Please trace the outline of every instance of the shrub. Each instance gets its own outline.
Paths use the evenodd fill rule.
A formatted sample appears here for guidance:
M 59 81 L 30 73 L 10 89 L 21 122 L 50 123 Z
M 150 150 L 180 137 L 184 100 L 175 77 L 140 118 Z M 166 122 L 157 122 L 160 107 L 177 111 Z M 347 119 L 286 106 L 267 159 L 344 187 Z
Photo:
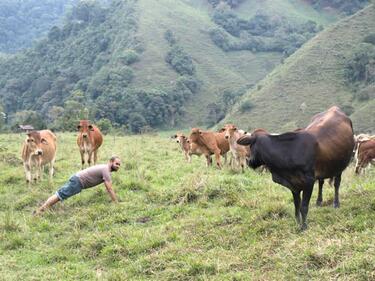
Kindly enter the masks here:
M 193 63 L 192 58 L 184 51 L 182 47 L 176 45 L 171 48 L 171 49 L 167 54 L 166 59 L 165 57 L 166 62 L 170 64 L 175 71 L 182 75 L 193 75 L 195 72 L 195 67 Z
M 96 123 L 98 127 L 101 131 L 102 133 L 107 134 L 111 131 L 112 127 L 111 121 L 110 120 L 106 118 L 103 118 L 96 122 Z
M 240 107 L 240 111 L 243 113 L 244 112 L 248 112 L 252 110 L 254 108 L 254 104 L 249 100 L 246 100 L 248 101 L 243 101 L 245 102 L 241 103 Z
M 346 105 L 341 106 L 341 110 L 347 115 L 350 116 L 353 112 L 354 114 L 354 107 L 348 104 L 344 104 Z
M 171 46 L 177 43 L 177 40 L 173 32 L 169 29 L 164 33 L 164 37 L 169 44 Z
M 363 42 L 365 43 L 368 43 L 374 45 L 375 45 L 375 33 L 373 33 L 368 35 L 364 38 Z
M 121 61 L 127 65 L 133 64 L 134 63 L 138 61 L 139 61 L 139 56 L 134 50 L 128 49 L 127 51 L 126 49 L 120 57 Z

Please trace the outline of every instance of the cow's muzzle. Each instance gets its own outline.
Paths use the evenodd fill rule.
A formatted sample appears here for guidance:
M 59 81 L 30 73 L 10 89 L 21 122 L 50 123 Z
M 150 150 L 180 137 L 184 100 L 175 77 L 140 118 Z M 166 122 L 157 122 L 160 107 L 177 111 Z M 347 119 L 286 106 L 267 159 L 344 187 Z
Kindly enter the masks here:
M 43 155 L 43 151 L 41 150 L 37 150 L 36 153 L 36 155 Z
M 87 134 L 83 134 L 83 138 L 87 138 L 89 136 Z

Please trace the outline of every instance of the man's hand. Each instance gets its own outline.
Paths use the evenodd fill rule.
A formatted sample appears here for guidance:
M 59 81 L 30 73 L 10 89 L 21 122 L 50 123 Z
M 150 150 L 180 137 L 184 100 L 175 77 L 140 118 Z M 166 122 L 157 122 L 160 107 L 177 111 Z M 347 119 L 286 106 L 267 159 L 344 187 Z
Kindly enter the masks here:
M 115 193 L 112 188 L 112 183 L 107 181 L 105 181 L 104 184 L 108 193 L 111 198 L 113 203 L 118 203 L 118 201 Z

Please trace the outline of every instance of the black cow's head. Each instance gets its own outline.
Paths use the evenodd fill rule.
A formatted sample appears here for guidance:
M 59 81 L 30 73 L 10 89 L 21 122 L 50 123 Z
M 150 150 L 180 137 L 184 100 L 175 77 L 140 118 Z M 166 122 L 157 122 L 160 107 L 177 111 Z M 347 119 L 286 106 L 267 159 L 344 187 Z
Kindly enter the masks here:
M 251 135 L 245 135 L 239 138 L 237 141 L 238 144 L 246 146 L 248 145 L 250 148 L 250 159 L 248 160 L 248 164 L 251 168 L 255 169 L 265 164 L 262 159 L 261 152 L 261 146 L 259 140 L 261 136 L 261 134 L 252 133 Z

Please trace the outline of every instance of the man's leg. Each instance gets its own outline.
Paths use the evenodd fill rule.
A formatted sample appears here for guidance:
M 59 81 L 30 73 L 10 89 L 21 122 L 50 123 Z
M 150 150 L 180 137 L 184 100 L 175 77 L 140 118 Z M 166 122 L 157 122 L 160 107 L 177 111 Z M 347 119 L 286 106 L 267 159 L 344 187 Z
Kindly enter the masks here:
M 55 194 L 49 197 L 46 201 L 35 213 L 35 215 L 39 215 L 47 209 L 55 204 L 59 201 L 65 200 L 70 197 L 76 194 L 81 192 L 82 187 L 78 177 L 76 176 L 72 176 L 67 183 L 60 188 Z
M 45 202 L 35 213 L 35 215 L 38 215 L 42 213 L 48 208 L 52 206 L 58 202 L 59 201 L 60 201 L 59 197 L 55 194 L 51 196 L 45 201 Z

